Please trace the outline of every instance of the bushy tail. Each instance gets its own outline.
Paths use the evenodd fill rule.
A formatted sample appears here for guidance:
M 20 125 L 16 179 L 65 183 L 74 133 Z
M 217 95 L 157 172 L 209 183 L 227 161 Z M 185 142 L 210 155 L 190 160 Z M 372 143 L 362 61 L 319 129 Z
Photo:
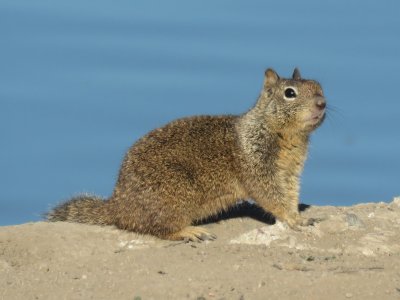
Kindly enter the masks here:
M 109 225 L 110 223 L 109 219 L 110 215 L 107 211 L 106 203 L 105 199 L 91 195 L 85 194 L 74 197 L 68 201 L 59 205 L 46 214 L 45 213 L 45 218 L 49 221 L 55 222 L 56 221 L 64 221 L 71 222 L 92 224 L 103 225 Z

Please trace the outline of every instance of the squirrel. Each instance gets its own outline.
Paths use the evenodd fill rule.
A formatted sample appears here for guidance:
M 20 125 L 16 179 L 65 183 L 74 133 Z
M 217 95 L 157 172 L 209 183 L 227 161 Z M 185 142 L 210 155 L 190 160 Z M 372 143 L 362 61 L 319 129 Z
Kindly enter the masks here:
M 233 207 L 239 200 L 252 199 L 263 209 L 295 229 L 310 225 L 310 221 L 301 217 L 298 209 L 299 201 L 299 180 L 307 154 L 310 134 L 322 123 L 325 117 L 326 103 L 321 86 L 317 81 L 302 79 L 299 71 L 296 67 L 291 78 L 280 78 L 273 69 L 266 69 L 261 94 L 253 107 L 243 115 L 199 116 L 189 117 L 173 121 L 163 127 L 154 130 L 137 141 L 128 151 L 123 161 L 113 193 L 108 199 L 87 195 L 80 195 L 56 207 L 46 215 L 48 221 L 63 221 L 104 225 L 114 225 L 118 228 L 170 240 L 189 240 L 193 241 L 212 240 L 217 237 L 202 227 L 193 224 Z

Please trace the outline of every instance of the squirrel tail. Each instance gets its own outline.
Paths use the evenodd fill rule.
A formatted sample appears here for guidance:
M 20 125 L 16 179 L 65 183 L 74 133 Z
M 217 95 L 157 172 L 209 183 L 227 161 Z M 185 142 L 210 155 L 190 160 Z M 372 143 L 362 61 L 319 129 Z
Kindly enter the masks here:
M 54 222 L 59 221 L 63 221 L 81 223 L 100 225 L 109 225 L 110 223 L 109 218 L 110 214 L 107 210 L 108 206 L 106 205 L 107 201 L 99 197 L 87 194 L 82 194 L 84 195 L 79 195 L 57 206 L 49 212 L 45 214 L 45 218 L 49 221 Z

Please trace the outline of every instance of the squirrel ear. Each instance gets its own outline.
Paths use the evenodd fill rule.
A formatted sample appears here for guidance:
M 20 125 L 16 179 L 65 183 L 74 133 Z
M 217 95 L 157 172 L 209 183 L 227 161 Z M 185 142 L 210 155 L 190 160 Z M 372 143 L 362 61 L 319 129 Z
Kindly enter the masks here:
M 279 79 L 280 79 L 278 75 L 273 69 L 269 68 L 265 71 L 265 77 L 264 84 L 268 86 L 274 85 Z
M 300 72 L 298 68 L 295 68 L 293 73 L 292 78 L 295 80 L 301 80 L 301 76 Z

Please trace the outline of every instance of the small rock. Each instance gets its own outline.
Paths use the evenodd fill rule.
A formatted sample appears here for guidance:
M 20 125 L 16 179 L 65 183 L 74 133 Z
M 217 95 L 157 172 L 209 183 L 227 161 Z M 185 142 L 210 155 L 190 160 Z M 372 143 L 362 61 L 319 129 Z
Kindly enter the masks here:
M 278 221 L 275 225 L 271 226 L 266 226 L 256 229 L 250 231 L 241 235 L 230 241 L 231 244 L 243 244 L 258 245 L 262 245 L 269 246 L 273 241 L 280 240 L 286 240 L 288 237 L 288 226 L 284 223 Z
M 267 284 L 263 281 L 262 281 L 258 284 L 258 288 L 260 288 L 266 285 Z
M 366 248 L 362 249 L 361 250 L 362 254 L 364 254 L 366 256 L 375 256 L 375 254 L 373 250 Z
M 393 200 L 390 204 L 390 205 L 400 207 L 400 196 L 396 197 L 395 196 Z
M 346 213 L 346 222 L 347 222 L 349 226 L 358 227 L 363 227 L 365 226 L 363 222 L 356 214 L 352 213 L 348 213 L 347 215 Z
M 306 256 L 300 255 L 301 258 L 308 262 L 310 262 L 315 261 L 315 257 L 311 255 L 304 255 Z
M 346 298 L 352 298 L 353 296 L 353 294 L 351 293 L 346 293 L 345 297 L 346 295 Z
M 311 256 L 310 256 L 305 259 L 309 262 L 316 260 L 315 259 L 315 257 Z
M 375 217 L 375 213 L 374 212 L 370 212 L 372 213 L 368 214 L 368 218 L 372 218 Z

